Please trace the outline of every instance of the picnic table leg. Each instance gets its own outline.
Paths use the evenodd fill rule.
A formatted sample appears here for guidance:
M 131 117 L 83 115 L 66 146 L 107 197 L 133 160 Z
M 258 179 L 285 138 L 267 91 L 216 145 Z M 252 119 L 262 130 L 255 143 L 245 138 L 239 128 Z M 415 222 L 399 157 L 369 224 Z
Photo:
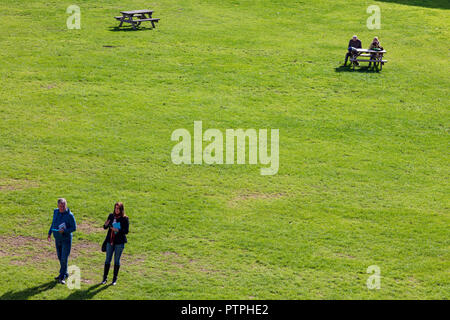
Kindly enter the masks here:
M 150 12 L 148 14 L 150 20 L 152 17 L 152 12 Z M 152 27 L 155 28 L 155 24 L 154 21 L 151 21 Z
M 124 15 L 123 15 L 120 21 L 119 28 L 122 27 L 125 17 Z
M 133 15 L 131 15 L 130 17 L 129 15 L 129 20 L 134 30 L 137 30 L 136 25 L 137 23 L 133 21 Z
M 140 19 L 144 19 L 145 19 L 145 15 L 144 14 L 144 18 L 143 17 L 142 13 L 138 18 Z M 140 26 L 141 22 L 137 22 L 136 25 L 139 26 Z
M 140 14 L 139 19 L 146 19 L 146 15 L 144 14 Z M 141 24 L 141 22 L 137 22 L 137 26 L 140 26 Z

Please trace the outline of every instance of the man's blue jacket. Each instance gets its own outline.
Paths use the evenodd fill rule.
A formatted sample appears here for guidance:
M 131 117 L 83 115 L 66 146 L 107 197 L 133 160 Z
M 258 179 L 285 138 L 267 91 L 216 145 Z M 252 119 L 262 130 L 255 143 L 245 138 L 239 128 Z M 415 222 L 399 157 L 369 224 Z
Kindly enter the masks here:
M 55 209 L 54 211 L 52 223 L 49 230 L 48 234 L 49 236 L 53 233 L 54 238 L 57 240 L 72 240 L 72 232 L 76 231 L 76 222 L 74 216 L 68 208 L 65 212 L 59 212 L 59 209 Z M 66 227 L 61 235 L 58 231 L 54 231 L 51 229 L 57 229 L 63 223 L 65 223 Z

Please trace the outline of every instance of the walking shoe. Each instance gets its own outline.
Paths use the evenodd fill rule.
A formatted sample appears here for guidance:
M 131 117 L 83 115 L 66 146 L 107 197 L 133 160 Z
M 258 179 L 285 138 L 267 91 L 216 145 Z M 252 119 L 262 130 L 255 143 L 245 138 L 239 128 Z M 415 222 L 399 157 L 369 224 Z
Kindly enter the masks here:
M 109 272 L 110 266 L 110 264 L 106 264 L 104 265 L 104 269 L 103 282 L 102 280 L 101 284 L 106 284 L 107 282 L 107 277 Z
M 53 279 L 57 280 L 55 281 L 59 281 L 61 278 L 61 276 L 59 275 Z M 63 278 L 63 279 L 67 279 L 69 276 L 69 275 L 67 272 L 64 277 Z
M 112 282 L 112 285 L 116 285 L 117 281 L 117 278 L 120 267 L 120 265 L 114 265 L 114 274 Z

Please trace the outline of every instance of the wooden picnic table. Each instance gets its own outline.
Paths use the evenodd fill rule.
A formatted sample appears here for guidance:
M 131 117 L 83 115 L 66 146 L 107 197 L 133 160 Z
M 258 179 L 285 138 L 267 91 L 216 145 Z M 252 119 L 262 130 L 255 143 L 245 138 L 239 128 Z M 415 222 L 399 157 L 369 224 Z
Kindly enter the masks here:
M 373 62 L 373 64 L 376 69 L 381 71 L 384 64 L 385 63 L 387 63 L 387 60 L 383 60 L 383 56 L 386 52 L 386 50 L 374 50 L 366 49 L 352 48 L 350 60 L 354 71 L 356 65 L 360 62 L 369 62 L 369 68 Z M 368 59 L 359 59 L 359 57 L 368 57 Z
M 120 21 L 119 29 L 122 26 L 124 22 L 129 23 L 132 25 L 133 29 L 138 29 L 135 27 L 139 26 L 142 22 L 148 21 L 151 22 L 153 28 L 155 28 L 155 22 L 157 22 L 161 19 L 153 18 L 152 17 L 153 11 L 151 10 L 136 10 L 132 11 L 121 11 L 122 16 L 118 16 L 114 17 L 115 19 Z

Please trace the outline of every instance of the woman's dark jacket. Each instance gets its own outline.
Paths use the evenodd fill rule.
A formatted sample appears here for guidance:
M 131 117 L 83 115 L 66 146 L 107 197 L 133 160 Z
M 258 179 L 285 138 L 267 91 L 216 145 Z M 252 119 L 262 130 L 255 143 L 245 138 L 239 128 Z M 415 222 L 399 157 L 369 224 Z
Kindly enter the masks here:
M 117 233 L 114 237 L 114 243 L 112 244 L 122 244 L 127 243 L 126 233 L 127 235 L 129 231 L 129 221 L 128 217 L 120 217 L 115 220 L 120 223 L 121 227 Z M 114 214 L 110 213 L 107 220 L 109 220 L 110 221 L 108 225 L 104 225 L 104 229 L 108 229 L 108 232 L 105 241 L 110 242 L 112 229 L 111 229 L 114 219 Z

